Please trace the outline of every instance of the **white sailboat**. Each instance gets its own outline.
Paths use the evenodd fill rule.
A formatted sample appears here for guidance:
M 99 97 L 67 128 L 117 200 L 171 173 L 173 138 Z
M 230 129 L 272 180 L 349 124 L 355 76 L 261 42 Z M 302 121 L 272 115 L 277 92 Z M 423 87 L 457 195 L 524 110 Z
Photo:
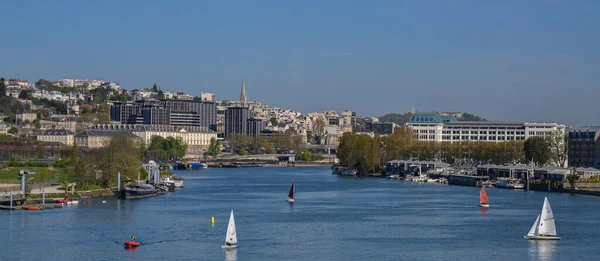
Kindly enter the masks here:
M 222 249 L 228 249 L 237 248 L 237 235 L 236 231 L 234 215 L 233 210 L 231 210 L 231 212 L 228 227 L 226 236 L 225 245 L 222 245 Z
M 537 218 L 527 235 L 524 236 L 525 239 L 532 240 L 560 240 L 560 238 L 557 234 L 556 229 L 553 213 L 548 200 L 545 198 L 541 214 Z

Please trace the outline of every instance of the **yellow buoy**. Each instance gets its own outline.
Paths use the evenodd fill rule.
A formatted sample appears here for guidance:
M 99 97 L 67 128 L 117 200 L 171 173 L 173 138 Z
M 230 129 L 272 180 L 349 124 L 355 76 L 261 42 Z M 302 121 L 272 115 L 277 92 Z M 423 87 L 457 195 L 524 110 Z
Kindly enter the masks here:
M 211 225 L 215 226 L 214 225 L 214 217 L 211 217 Z

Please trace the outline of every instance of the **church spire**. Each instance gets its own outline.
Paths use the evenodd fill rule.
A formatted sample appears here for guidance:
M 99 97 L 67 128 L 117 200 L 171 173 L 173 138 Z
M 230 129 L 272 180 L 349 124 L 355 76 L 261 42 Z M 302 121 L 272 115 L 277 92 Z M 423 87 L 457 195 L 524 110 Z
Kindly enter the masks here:
M 247 105 L 247 100 L 245 84 L 244 80 L 242 80 L 242 83 L 240 97 L 240 102 L 242 107 L 246 107 Z

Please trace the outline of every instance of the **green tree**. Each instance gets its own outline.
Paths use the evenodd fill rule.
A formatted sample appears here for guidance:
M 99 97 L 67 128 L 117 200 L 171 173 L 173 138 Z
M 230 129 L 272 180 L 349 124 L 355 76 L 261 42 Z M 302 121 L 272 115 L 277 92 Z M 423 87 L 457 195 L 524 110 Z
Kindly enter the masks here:
M 6 97 L 6 86 L 4 82 L 5 82 L 5 79 L 4 78 L 0 78 L 0 100 L 5 99 Z
M 209 147 L 207 151 L 207 155 L 212 156 L 217 156 L 220 152 L 219 148 L 220 146 L 219 141 L 215 138 L 211 138 Z
M 158 92 L 158 87 L 156 83 L 154 83 L 152 88 L 153 92 Z
M 159 90 L 157 96 L 157 97 L 160 101 L 160 99 L 165 99 L 164 92 L 161 90 Z
M 270 120 L 270 121 L 272 125 L 273 126 L 277 126 L 278 124 L 278 122 L 276 118 L 274 117 L 273 116 Z
M 108 144 L 105 148 L 102 156 L 99 162 L 99 166 L 103 173 L 102 177 L 104 186 L 108 187 L 111 181 L 115 181 L 117 173 L 120 172 L 123 179 L 133 179 L 137 178 L 137 172 L 141 158 L 140 155 L 139 150 L 131 133 L 121 132 L 113 136 Z
M 109 104 L 103 104 L 98 107 L 98 110 L 96 114 L 97 122 L 101 124 L 105 124 L 110 122 L 110 107 L 107 105 Z
M 580 175 L 577 171 L 575 167 L 573 167 L 570 172 L 570 173 L 566 178 L 570 185 L 570 189 L 573 190 L 577 189 L 576 188 L 576 181 L 579 179 Z
M 46 168 L 44 168 L 39 171 L 39 176 L 42 181 L 45 181 L 48 177 L 48 169 Z
M 19 93 L 18 98 L 18 99 L 25 100 L 27 100 L 29 97 L 29 93 L 25 90 L 23 90 Z
M 30 120 L 26 119 L 23 123 L 23 124 L 28 125 L 32 124 L 31 123 Z
M 307 149 L 305 149 L 301 151 L 296 152 L 295 159 L 301 161 L 310 161 L 312 160 L 312 156 L 311 152 Z
M 36 88 L 44 90 L 53 90 L 54 84 L 53 82 L 43 79 L 39 79 L 39 80 L 34 83 L 36 84 L 34 84 Z
M 82 114 L 91 114 L 92 112 L 92 110 L 88 108 L 83 108 L 82 110 Z
M 384 163 L 391 160 L 408 159 L 413 156 L 414 148 L 418 146 L 416 137 L 412 130 L 408 127 L 405 126 L 398 129 L 392 134 L 383 139 L 383 155 Z
M 77 158 L 74 168 L 75 176 L 75 180 L 79 187 L 83 188 L 89 185 L 96 184 L 97 180 L 96 179 L 96 175 L 95 171 L 96 167 L 94 163 L 95 159 L 91 156 L 86 156 L 81 158 Z
M 547 139 L 540 137 L 531 137 L 525 141 L 524 146 L 524 151 L 526 159 L 531 159 L 539 166 L 544 166 L 550 161 L 552 157 L 552 153 L 550 149 L 550 143 Z
M 37 119 L 33 121 L 34 127 L 35 129 L 39 129 L 41 128 L 41 124 L 39 119 Z
M 229 146 L 230 144 L 231 150 L 232 152 L 239 153 L 243 153 L 245 154 L 247 147 L 251 144 L 251 140 L 249 136 L 245 134 L 237 134 L 233 133 L 228 136 Z
M 19 132 L 17 127 L 13 126 L 8 130 L 8 133 L 15 134 L 17 134 Z

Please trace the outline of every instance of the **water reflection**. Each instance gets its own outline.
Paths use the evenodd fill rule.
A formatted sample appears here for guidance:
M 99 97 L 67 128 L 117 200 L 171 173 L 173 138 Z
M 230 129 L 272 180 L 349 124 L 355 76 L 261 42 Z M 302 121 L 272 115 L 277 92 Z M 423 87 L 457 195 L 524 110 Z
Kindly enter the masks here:
M 128 247 L 123 248 L 126 250 L 124 251 L 131 253 L 133 255 L 134 255 L 137 248 L 137 247 L 132 248 Z
M 238 260 L 237 253 L 237 248 L 232 248 L 234 249 L 226 249 L 224 250 L 225 254 L 225 261 L 236 261 Z
M 488 211 L 488 208 L 484 208 L 482 207 L 480 208 L 480 212 L 482 215 L 486 215 Z
M 530 260 L 552 260 L 556 250 L 556 246 L 558 242 L 553 240 L 549 241 L 543 241 L 529 240 L 529 246 L 528 253 L 529 251 Z

